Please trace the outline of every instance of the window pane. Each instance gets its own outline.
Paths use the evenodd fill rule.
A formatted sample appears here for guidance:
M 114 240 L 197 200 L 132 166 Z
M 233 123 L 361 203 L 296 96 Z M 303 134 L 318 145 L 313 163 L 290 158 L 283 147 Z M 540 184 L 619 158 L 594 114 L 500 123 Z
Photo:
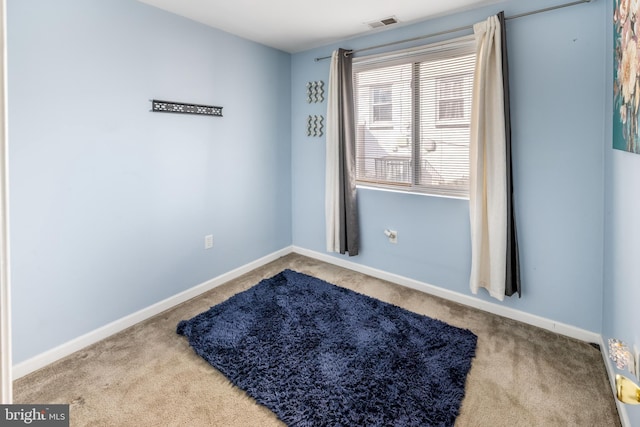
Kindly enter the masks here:
M 373 105 L 373 122 L 388 121 L 392 121 L 393 116 L 392 113 L 392 104 L 384 104 L 380 105 Z
M 459 75 L 451 75 L 453 76 L 438 77 L 436 82 L 437 88 L 438 120 L 444 121 L 451 120 L 460 120 L 465 119 L 465 103 L 468 97 L 465 89 L 465 78 L 469 76 Z M 466 122 L 457 124 L 466 124 Z
M 392 103 L 392 89 L 390 85 L 386 85 L 382 87 L 374 87 L 372 93 L 373 91 L 373 102 L 377 104 L 382 103 Z
M 463 94 L 463 87 L 464 79 L 460 76 L 449 76 L 438 78 L 437 82 L 438 86 L 438 99 L 455 98 L 460 98 Z
M 438 101 L 438 120 L 445 120 L 464 119 L 464 99 L 442 99 Z
M 413 149 L 411 132 L 412 124 L 411 63 L 397 66 L 379 68 L 374 70 L 356 73 L 354 81 L 354 92 L 356 113 L 357 135 L 356 159 L 357 179 L 361 181 L 406 185 L 411 185 L 413 174 Z
M 450 191 L 468 193 L 469 173 L 469 132 L 472 88 L 475 59 L 474 54 L 460 57 L 436 61 L 422 62 L 420 66 L 420 137 L 421 143 L 418 185 L 435 189 L 445 189 L 444 192 Z

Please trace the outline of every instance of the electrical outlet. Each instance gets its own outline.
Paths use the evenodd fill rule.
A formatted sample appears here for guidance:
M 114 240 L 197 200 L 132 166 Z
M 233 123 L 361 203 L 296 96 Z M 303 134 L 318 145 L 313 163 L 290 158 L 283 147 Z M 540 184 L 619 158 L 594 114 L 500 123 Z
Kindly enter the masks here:
M 207 249 L 211 249 L 213 246 L 213 235 L 206 235 L 204 241 L 204 248 Z
M 386 229 L 385 228 L 384 233 L 387 237 L 390 243 L 397 244 L 397 231 L 393 230 Z

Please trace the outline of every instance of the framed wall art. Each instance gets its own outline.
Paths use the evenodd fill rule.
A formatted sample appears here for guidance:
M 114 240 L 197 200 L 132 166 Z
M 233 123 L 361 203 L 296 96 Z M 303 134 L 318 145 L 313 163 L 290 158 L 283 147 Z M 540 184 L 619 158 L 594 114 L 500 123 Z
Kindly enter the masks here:
M 640 45 L 639 41 L 640 31 L 640 2 L 633 0 L 614 0 L 614 64 L 613 105 L 613 148 L 640 154 L 640 134 L 639 117 L 640 95 Z

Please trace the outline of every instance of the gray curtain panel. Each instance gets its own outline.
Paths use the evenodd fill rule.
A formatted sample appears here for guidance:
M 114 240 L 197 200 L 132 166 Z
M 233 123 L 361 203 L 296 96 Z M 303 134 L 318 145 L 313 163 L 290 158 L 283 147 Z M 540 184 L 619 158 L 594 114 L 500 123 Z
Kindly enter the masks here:
M 341 94 L 340 115 L 341 121 L 340 125 L 341 133 L 340 144 L 338 148 L 340 181 L 340 254 L 348 252 L 350 256 L 358 255 L 360 235 L 360 227 L 358 223 L 358 206 L 356 196 L 356 133 L 353 106 L 353 78 L 351 70 L 351 53 L 343 49 L 339 49 L 340 90 Z
M 350 51 L 339 49 L 338 54 L 339 87 L 338 114 L 340 134 L 338 147 L 339 157 L 339 200 L 338 205 L 339 217 L 340 253 L 355 256 L 359 251 L 359 228 L 356 192 L 355 131 L 353 93 L 352 62 Z
M 511 296 L 516 293 L 521 297 L 521 287 L 518 243 L 517 234 L 515 212 L 513 202 L 513 184 L 511 138 L 510 103 L 508 59 L 505 19 L 504 12 L 500 12 L 497 16 L 500 22 L 501 30 L 502 62 L 504 97 L 505 131 L 506 139 L 507 205 L 508 214 L 507 227 L 507 254 L 505 286 L 505 296 Z

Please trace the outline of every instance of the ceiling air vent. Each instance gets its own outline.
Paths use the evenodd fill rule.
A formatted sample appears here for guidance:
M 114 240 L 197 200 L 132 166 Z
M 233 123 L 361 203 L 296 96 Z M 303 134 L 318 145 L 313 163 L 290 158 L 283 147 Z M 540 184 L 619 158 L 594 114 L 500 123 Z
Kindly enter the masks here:
M 379 20 L 368 22 L 366 23 L 369 27 L 373 29 L 391 25 L 398 23 L 397 17 L 393 16 L 391 17 L 390 17 Z

